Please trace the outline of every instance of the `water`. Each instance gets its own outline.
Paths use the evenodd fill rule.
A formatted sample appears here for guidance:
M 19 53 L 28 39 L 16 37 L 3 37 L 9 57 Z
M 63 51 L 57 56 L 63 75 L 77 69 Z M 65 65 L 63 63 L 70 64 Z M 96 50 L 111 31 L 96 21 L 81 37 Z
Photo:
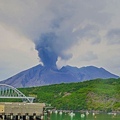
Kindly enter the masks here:
M 90 114 L 86 115 L 86 114 L 75 113 L 75 116 L 74 114 L 72 115 L 71 115 L 67 113 L 63 113 L 61 114 L 57 113 L 53 113 L 51 114 L 49 119 L 47 119 L 47 115 L 46 114 L 44 120 L 120 120 L 120 114 L 115 114 L 117 115 L 104 113 L 100 114 L 102 113 L 98 114 Z

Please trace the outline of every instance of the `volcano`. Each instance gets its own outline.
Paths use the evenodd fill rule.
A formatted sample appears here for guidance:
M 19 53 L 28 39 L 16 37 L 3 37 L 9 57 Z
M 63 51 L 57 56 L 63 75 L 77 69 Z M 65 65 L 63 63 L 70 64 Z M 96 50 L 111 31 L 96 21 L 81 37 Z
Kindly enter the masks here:
M 1 83 L 8 84 L 13 86 L 17 88 L 26 87 L 42 86 L 46 85 L 57 84 L 64 83 L 79 82 L 87 80 L 95 79 L 100 78 L 104 79 L 111 78 L 116 78 L 120 77 L 109 72 L 103 68 L 98 68 L 94 66 L 90 66 L 84 67 L 79 68 L 70 66 L 64 66 L 60 69 L 59 70 L 55 67 L 51 67 L 39 65 L 36 66 L 27 70 L 21 72 L 5 80 L 0 82 Z

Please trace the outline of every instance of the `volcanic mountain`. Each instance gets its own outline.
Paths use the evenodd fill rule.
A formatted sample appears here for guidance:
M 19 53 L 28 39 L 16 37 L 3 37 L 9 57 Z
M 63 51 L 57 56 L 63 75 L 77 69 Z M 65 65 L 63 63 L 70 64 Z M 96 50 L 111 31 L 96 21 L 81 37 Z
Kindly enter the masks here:
M 11 77 L 6 80 L 0 82 L 1 83 L 8 84 L 18 88 L 23 87 L 27 87 L 40 86 L 54 84 L 64 83 L 77 82 L 88 80 L 99 78 L 105 78 L 103 79 L 112 78 L 116 78 L 120 77 L 109 72 L 103 68 L 99 68 L 92 66 L 83 67 L 79 68 L 70 66 L 64 66 L 60 69 L 59 70 L 57 69 L 58 68 L 45 66 L 39 65 L 36 66 L 27 70 L 21 72 L 17 74 L 12 77 Z

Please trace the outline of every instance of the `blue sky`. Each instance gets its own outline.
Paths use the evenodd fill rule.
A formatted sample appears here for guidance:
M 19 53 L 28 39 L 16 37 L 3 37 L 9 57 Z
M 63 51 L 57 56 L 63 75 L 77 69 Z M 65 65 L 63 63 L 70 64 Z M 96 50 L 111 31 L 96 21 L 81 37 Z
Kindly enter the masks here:
M 115 74 L 120 76 L 120 41 L 120 13 L 119 15 L 120 7 L 120 0 L 67 0 L 23 0 L 0 0 L 0 80 L 3 80 L 16 74 L 17 73 L 32 67 L 38 64 L 43 64 L 39 54 L 40 50 L 35 46 L 40 46 L 45 44 L 46 49 L 56 54 L 57 62 L 57 67 L 60 68 L 63 66 L 68 65 L 80 67 L 92 65 L 98 67 L 102 67 L 111 72 Z M 45 40 L 40 39 L 44 34 Z

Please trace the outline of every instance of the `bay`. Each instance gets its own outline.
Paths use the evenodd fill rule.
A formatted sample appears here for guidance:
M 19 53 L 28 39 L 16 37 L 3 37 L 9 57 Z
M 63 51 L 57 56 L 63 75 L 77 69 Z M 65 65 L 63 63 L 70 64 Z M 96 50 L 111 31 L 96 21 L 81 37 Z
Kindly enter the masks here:
M 50 114 L 50 118 L 48 119 L 46 114 L 44 117 L 44 120 L 116 120 L 120 120 L 120 114 L 109 114 L 105 113 L 95 114 L 91 113 L 87 115 L 82 113 L 76 112 L 78 113 L 75 113 L 71 115 L 68 113 L 61 113 L 63 114 L 56 113 L 52 113 Z

